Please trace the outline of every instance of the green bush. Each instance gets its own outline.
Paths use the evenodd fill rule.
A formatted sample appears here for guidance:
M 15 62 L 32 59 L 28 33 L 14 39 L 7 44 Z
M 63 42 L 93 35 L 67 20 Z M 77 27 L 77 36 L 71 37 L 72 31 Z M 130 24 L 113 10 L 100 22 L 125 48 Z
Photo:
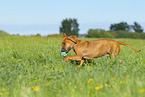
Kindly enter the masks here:
M 115 36 L 114 35 L 110 33 L 105 31 L 106 30 L 98 29 L 93 30 L 95 29 L 90 29 L 88 32 L 88 37 L 93 38 L 115 38 Z
M 115 38 L 125 38 L 129 37 L 129 35 L 128 31 L 116 31 L 112 32 L 109 32 L 115 36 Z
M 115 36 L 115 38 L 125 38 L 138 39 L 145 39 L 145 33 L 139 33 L 135 32 L 121 31 L 116 31 L 112 32 L 109 32 Z
M 115 38 L 132 38 L 137 39 L 135 38 L 140 38 L 138 34 L 138 33 L 131 32 L 125 31 L 116 31 L 112 32 L 109 32 L 115 36 Z
M 145 33 L 141 33 L 139 34 L 141 39 L 145 39 Z
M 112 31 L 107 31 L 100 29 L 90 29 L 88 32 L 88 33 L 87 37 L 92 38 L 124 38 L 139 39 L 145 39 L 145 33 L 130 32 L 126 31 L 116 31 L 110 32 Z

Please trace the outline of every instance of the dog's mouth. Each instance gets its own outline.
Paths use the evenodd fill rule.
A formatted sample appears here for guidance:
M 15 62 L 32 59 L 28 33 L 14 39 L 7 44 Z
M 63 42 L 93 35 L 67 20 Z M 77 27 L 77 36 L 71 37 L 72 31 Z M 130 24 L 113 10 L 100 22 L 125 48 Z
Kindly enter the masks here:
M 71 47 L 67 48 L 69 49 L 63 49 L 62 47 L 61 52 L 65 52 L 68 53 L 71 49 Z
M 70 46 L 66 51 L 67 54 L 71 49 Z

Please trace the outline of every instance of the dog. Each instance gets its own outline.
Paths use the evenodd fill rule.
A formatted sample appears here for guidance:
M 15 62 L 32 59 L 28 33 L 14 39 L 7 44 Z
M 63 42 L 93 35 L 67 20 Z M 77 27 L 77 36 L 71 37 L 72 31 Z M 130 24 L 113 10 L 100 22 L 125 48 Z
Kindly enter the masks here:
M 65 52 L 68 53 L 72 48 L 76 54 L 77 55 L 71 56 L 66 56 L 63 60 L 63 61 L 67 61 L 72 60 L 81 61 L 79 66 L 78 64 L 77 68 L 78 67 L 81 67 L 84 61 L 84 60 L 88 59 L 92 59 L 97 58 L 103 56 L 107 54 L 109 54 L 111 58 L 116 58 L 114 57 L 120 53 L 120 45 L 124 45 L 129 47 L 133 49 L 138 52 L 142 51 L 141 50 L 137 50 L 133 47 L 123 42 L 119 42 L 111 39 L 103 39 L 92 41 L 88 42 L 90 41 L 84 41 L 77 39 L 77 37 L 73 35 L 66 37 L 68 36 L 64 33 L 63 37 L 62 46 L 61 52 Z

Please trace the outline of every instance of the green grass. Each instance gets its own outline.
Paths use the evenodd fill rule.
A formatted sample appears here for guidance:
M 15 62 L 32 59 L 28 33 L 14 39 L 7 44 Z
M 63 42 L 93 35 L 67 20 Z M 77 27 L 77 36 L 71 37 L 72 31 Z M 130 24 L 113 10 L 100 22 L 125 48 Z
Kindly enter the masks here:
M 95 96 L 102 97 L 144 97 L 145 95 L 145 40 L 133 40 L 121 39 L 117 41 L 125 42 L 131 45 L 137 49 L 141 49 L 142 51 L 138 53 L 130 48 L 125 46 L 121 46 L 121 51 L 119 55 L 116 59 L 110 59 L 106 57 L 103 57 L 88 61 L 85 62 L 83 67 L 79 68 L 76 68 L 77 62 L 73 61 L 63 62 L 60 54 L 62 38 L 55 38 L 47 37 L 49 38 L 41 37 L 1 37 L 0 40 L 0 96 L 3 97 L 63 97 L 97 97 Z M 74 51 L 70 51 L 68 55 L 74 55 Z M 84 40 L 96 40 L 94 39 L 83 39 Z

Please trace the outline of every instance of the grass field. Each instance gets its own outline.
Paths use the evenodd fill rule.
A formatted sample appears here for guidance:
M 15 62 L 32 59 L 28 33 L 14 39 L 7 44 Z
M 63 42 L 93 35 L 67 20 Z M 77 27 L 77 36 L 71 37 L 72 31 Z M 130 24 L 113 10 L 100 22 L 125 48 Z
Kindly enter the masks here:
M 118 41 L 126 42 L 131 45 L 137 49 L 141 49 L 142 51 L 138 53 L 134 51 L 134 50 L 130 48 L 125 46 L 121 46 L 121 51 L 119 55 L 116 59 L 112 59 L 105 57 L 98 58 L 91 61 L 86 61 L 83 67 L 79 68 L 76 66 L 78 63 L 74 61 L 63 62 L 60 54 L 62 38 L 55 38 L 47 37 L 49 38 L 41 37 L 1 37 L 0 40 L 0 96 L 3 97 L 63 97 L 145 97 L 145 40 L 141 40 L 119 39 Z M 74 51 L 70 51 L 68 55 L 74 55 Z M 82 40 L 96 40 L 94 39 L 87 39 L 83 38 Z

